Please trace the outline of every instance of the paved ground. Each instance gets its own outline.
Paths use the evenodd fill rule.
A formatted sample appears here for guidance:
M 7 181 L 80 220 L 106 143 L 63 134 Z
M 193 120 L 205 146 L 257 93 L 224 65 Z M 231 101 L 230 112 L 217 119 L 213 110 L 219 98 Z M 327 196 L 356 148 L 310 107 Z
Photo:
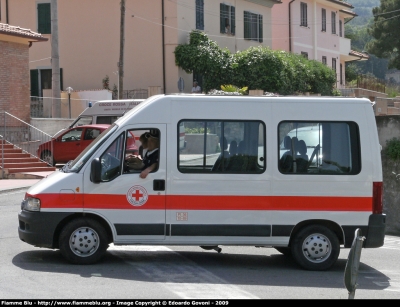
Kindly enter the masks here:
M 38 172 L 34 173 L 28 173 L 26 174 L 33 175 L 37 178 L 35 179 L 1 179 L 0 182 L 0 193 L 4 191 L 13 190 L 30 187 L 31 186 L 45 177 L 52 173 L 53 172 Z

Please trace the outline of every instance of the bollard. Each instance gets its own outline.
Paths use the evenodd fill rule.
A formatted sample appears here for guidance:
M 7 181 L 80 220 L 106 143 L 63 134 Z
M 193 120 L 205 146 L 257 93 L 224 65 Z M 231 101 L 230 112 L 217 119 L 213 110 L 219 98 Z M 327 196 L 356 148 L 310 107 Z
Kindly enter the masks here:
M 357 286 L 357 280 L 362 246 L 365 239 L 362 235 L 361 231 L 358 227 L 355 231 L 354 239 L 349 253 L 348 260 L 346 264 L 344 275 L 344 283 L 347 289 L 349 294 L 348 299 L 354 299 L 355 295 L 355 291 Z

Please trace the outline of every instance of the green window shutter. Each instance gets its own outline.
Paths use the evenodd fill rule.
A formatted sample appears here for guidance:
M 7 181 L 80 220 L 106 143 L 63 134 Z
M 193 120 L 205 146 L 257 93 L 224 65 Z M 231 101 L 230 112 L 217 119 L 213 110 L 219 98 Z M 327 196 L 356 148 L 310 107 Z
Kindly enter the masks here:
M 225 33 L 225 7 L 226 5 L 222 3 L 220 3 L 220 33 Z
M 38 11 L 38 32 L 42 34 L 51 34 L 51 18 L 50 3 L 41 3 L 40 5 L 39 3 L 37 7 Z
M 39 95 L 39 83 L 38 73 L 39 73 L 38 69 L 32 69 L 34 70 L 30 70 L 30 96 L 34 96 L 38 97 Z
M 249 12 L 245 11 L 244 12 L 244 39 L 250 39 L 250 16 Z
M 204 30 L 204 0 L 196 0 L 196 29 L 200 30 Z
M 258 15 L 258 19 L 259 31 L 259 42 L 262 43 L 263 41 L 263 17 L 262 15 Z
M 235 7 L 232 6 L 231 9 L 231 34 L 235 35 Z

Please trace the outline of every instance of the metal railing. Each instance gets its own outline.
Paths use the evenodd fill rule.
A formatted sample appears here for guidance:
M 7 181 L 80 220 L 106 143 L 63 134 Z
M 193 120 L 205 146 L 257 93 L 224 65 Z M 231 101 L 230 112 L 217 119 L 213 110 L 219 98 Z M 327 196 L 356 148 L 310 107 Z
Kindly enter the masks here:
M 148 90 L 146 89 L 137 89 L 133 90 L 124 90 L 122 93 L 122 99 L 147 99 L 148 97 Z
M 89 102 L 96 102 L 86 99 L 60 98 L 46 97 L 30 96 L 30 112 L 31 118 L 53 118 L 53 110 L 54 104 L 59 104 L 56 106 L 60 108 L 61 115 L 56 118 L 69 118 L 70 114 L 70 106 L 76 104 L 81 104 L 81 108 L 84 109 L 89 105 Z
M 7 150 L 4 145 L 11 144 L 16 148 L 21 149 L 23 153 L 27 153 L 43 161 L 42 157 L 37 157 L 37 151 L 40 145 L 52 140 L 52 136 L 42 131 L 27 123 L 7 112 L 0 112 L 0 137 L 1 143 L 0 147 L 2 176 L 4 179 L 4 174 L 5 154 Z M 52 142 L 49 142 L 49 149 L 53 153 Z
M 387 88 L 389 84 L 386 80 L 380 79 L 373 76 L 361 74 L 358 74 L 356 80 L 350 82 L 346 82 L 345 85 L 344 89 L 359 88 L 377 92 L 386 93 Z

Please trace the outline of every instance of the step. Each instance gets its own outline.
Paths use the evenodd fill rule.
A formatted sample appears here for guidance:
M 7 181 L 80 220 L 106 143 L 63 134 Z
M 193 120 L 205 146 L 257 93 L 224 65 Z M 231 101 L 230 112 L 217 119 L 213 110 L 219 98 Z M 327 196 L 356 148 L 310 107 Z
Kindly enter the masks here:
M 29 155 L 26 157 L 10 157 L 4 158 L 4 162 L 5 164 L 12 163 L 22 163 L 35 162 L 39 162 L 38 158 L 33 157 L 29 157 Z M 0 166 L 2 162 L 1 158 L 0 157 Z
M 6 144 L 2 145 L 0 142 L 0 150 L 1 152 L 2 148 L 6 149 L 6 148 L 10 149 L 8 148 L 14 148 L 14 145 L 10 144 Z
M 5 153 L 3 154 L 16 153 L 22 153 L 22 149 L 12 148 L 5 148 L 4 150 L 0 149 L 0 154 Z
M 4 167 L 5 169 L 18 168 L 25 168 L 40 167 L 44 167 L 48 166 L 47 163 L 39 161 L 36 158 L 36 161 L 32 162 L 28 162 L 12 163 L 4 163 Z
M 20 167 L 16 168 L 8 168 L 7 170 L 9 174 L 17 173 L 34 172 L 46 172 L 55 171 L 56 169 L 56 167 Z
M 28 158 L 32 156 L 28 153 L 4 153 L 4 158 Z M 1 160 L 1 156 L 2 156 L 0 152 L 0 158 Z

